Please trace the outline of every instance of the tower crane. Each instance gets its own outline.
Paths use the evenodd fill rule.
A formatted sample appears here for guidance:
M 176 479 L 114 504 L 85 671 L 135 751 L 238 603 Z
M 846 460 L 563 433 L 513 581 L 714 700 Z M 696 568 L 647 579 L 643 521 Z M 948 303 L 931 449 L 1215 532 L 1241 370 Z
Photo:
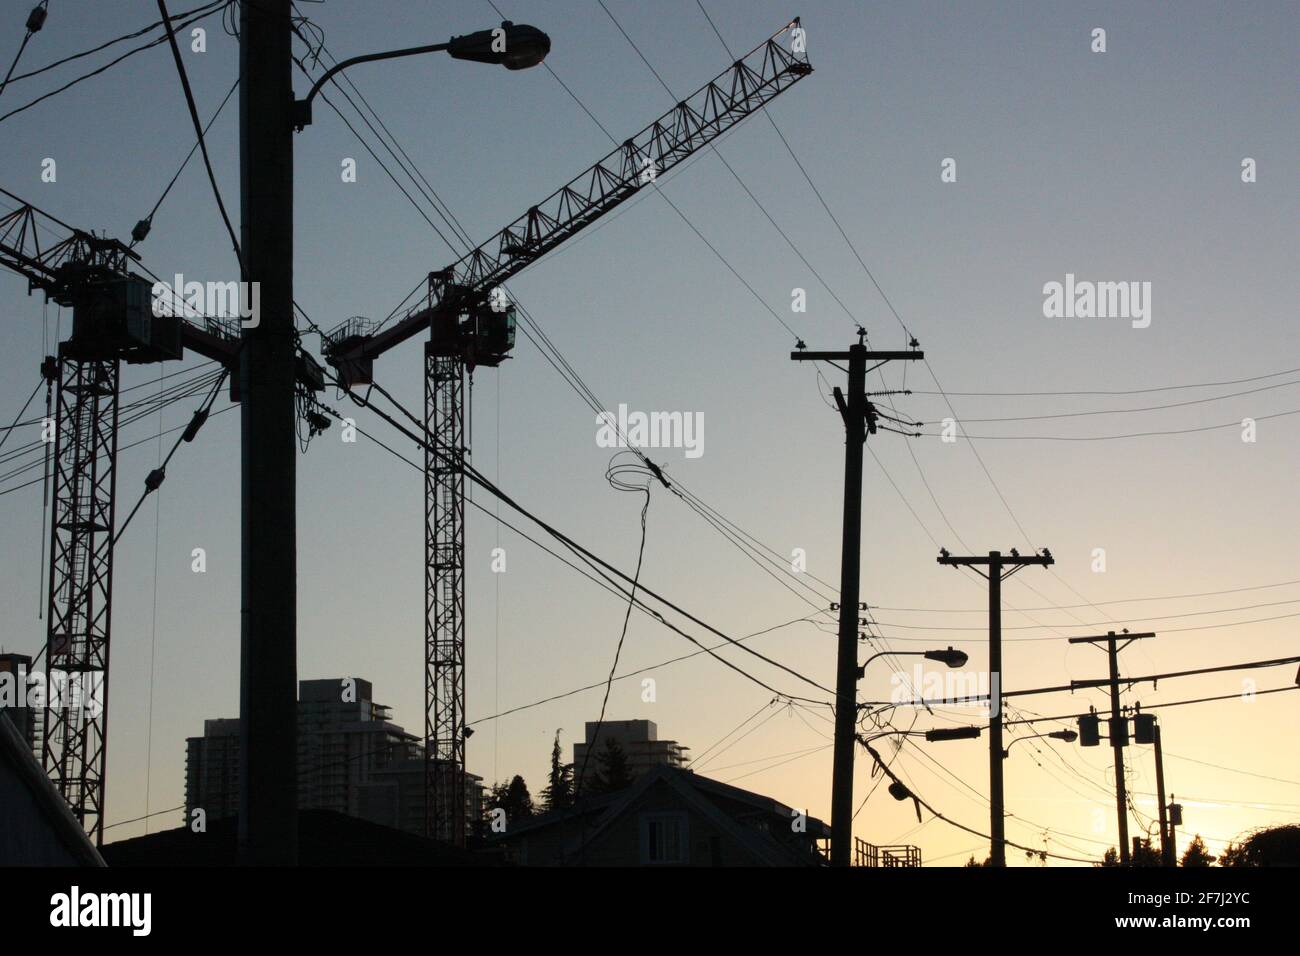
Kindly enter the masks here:
M 324 357 L 337 371 L 338 382 L 348 388 L 373 383 L 373 360 L 415 335 L 425 333 L 425 562 L 426 604 L 425 627 L 425 826 L 428 836 L 463 844 L 465 833 L 465 742 L 464 379 L 478 366 L 497 367 L 514 345 L 515 313 L 500 291 L 500 285 L 593 223 L 812 72 L 796 18 L 721 73 L 451 266 L 428 275 L 426 294 L 418 304 L 385 329 L 363 319 L 349 319 L 323 338 Z
M 72 331 L 42 365 L 42 372 L 56 390 L 47 604 L 46 671 L 77 679 L 80 693 L 94 689 L 94 701 L 78 700 L 78 694 L 55 695 L 51 684 L 43 712 L 38 717 L 34 749 L 49 777 L 91 839 L 102 844 L 106 762 L 120 364 L 147 364 L 181 359 L 186 348 L 235 370 L 240 347 L 239 319 L 203 318 L 191 321 L 178 315 L 155 315 L 152 280 L 139 275 L 140 256 L 121 241 L 80 230 L 1 189 L 18 206 L 0 217 L 0 265 L 28 279 L 28 294 L 40 290 L 48 300 L 73 309 Z M 323 388 L 323 371 L 304 355 L 300 356 L 300 376 L 314 391 Z M 232 376 L 231 398 L 238 401 L 237 376 Z M 42 232 L 57 237 L 53 244 L 42 244 Z

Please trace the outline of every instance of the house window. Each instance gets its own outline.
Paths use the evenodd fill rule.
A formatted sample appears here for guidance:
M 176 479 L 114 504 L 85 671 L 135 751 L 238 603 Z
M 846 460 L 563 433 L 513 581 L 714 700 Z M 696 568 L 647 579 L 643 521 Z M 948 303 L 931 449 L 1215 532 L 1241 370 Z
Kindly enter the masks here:
M 686 864 L 687 828 L 685 814 L 675 813 L 642 814 L 641 821 L 641 862 L 647 864 Z

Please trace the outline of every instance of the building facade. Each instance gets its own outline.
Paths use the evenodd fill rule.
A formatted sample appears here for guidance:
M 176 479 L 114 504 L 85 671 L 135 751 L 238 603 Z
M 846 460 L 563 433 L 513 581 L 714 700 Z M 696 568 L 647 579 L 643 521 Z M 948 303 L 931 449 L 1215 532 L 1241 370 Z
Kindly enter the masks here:
M 421 835 L 425 826 L 424 751 L 419 738 L 392 722 L 390 708 L 374 701 L 371 681 L 355 678 L 299 681 L 298 711 L 298 768 L 299 808 L 333 811 Z M 193 819 L 193 810 L 202 808 L 210 821 L 238 814 L 239 799 L 239 719 L 204 720 L 204 736 L 187 738 L 186 779 L 186 819 Z M 466 830 L 470 834 L 482 813 L 482 778 L 466 773 Z
M 658 766 L 681 768 L 686 764 L 689 748 L 673 740 L 658 740 L 656 723 L 649 720 L 585 722 L 585 741 L 573 744 L 574 778 L 580 791 L 583 786 L 581 779 L 585 765 L 587 773 L 594 776 L 600 772 L 600 756 L 605 750 L 607 740 L 612 740 L 620 746 L 626 757 L 629 773 L 634 779 Z

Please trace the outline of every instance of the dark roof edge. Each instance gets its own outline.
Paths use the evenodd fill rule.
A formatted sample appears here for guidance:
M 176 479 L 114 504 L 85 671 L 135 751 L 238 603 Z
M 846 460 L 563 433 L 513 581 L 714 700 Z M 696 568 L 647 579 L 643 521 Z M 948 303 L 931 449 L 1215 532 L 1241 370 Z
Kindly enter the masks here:
M 13 761 L 35 796 L 37 802 L 63 843 L 73 854 L 81 866 L 105 867 L 106 863 L 70 810 L 66 802 L 45 773 L 27 743 L 6 714 L 0 711 L 0 747 Z

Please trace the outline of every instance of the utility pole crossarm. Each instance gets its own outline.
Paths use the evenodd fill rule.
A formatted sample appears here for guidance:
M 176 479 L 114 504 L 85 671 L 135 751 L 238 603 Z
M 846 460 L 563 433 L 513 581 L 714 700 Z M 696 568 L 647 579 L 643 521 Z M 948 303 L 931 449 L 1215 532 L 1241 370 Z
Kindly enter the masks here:
M 922 360 L 926 357 L 924 351 L 914 349 L 902 351 L 865 351 L 864 358 L 868 361 Z M 791 353 L 790 358 L 796 361 L 849 361 L 853 355 L 849 352 L 834 352 L 798 350 Z
M 493 288 L 498 286 L 621 204 L 813 71 L 805 53 L 792 51 L 780 42 L 797 24 L 796 20 L 735 62 L 731 66 L 473 250 L 439 273 L 431 284 L 431 301 L 412 309 L 382 333 L 358 336 L 348 322 L 333 331 L 324 346 L 331 364 L 346 368 L 349 363 L 371 360 L 428 328 L 442 310 L 443 299 L 451 310 L 468 309 L 485 301 Z
M 1087 643 L 1093 644 L 1104 643 L 1110 640 L 1122 640 L 1127 641 L 1152 638 L 1157 636 L 1155 632 L 1130 633 L 1126 631 L 1118 633 L 1112 631 L 1104 635 L 1084 636 L 1067 638 L 1067 642 L 1072 644 Z
M 998 561 L 989 556 L 961 556 L 942 555 L 936 559 L 938 564 L 950 566 L 975 566 L 1004 565 L 1008 564 L 1049 566 L 1055 563 L 1051 555 L 1046 554 L 1014 557 L 1010 555 L 1002 556 Z

